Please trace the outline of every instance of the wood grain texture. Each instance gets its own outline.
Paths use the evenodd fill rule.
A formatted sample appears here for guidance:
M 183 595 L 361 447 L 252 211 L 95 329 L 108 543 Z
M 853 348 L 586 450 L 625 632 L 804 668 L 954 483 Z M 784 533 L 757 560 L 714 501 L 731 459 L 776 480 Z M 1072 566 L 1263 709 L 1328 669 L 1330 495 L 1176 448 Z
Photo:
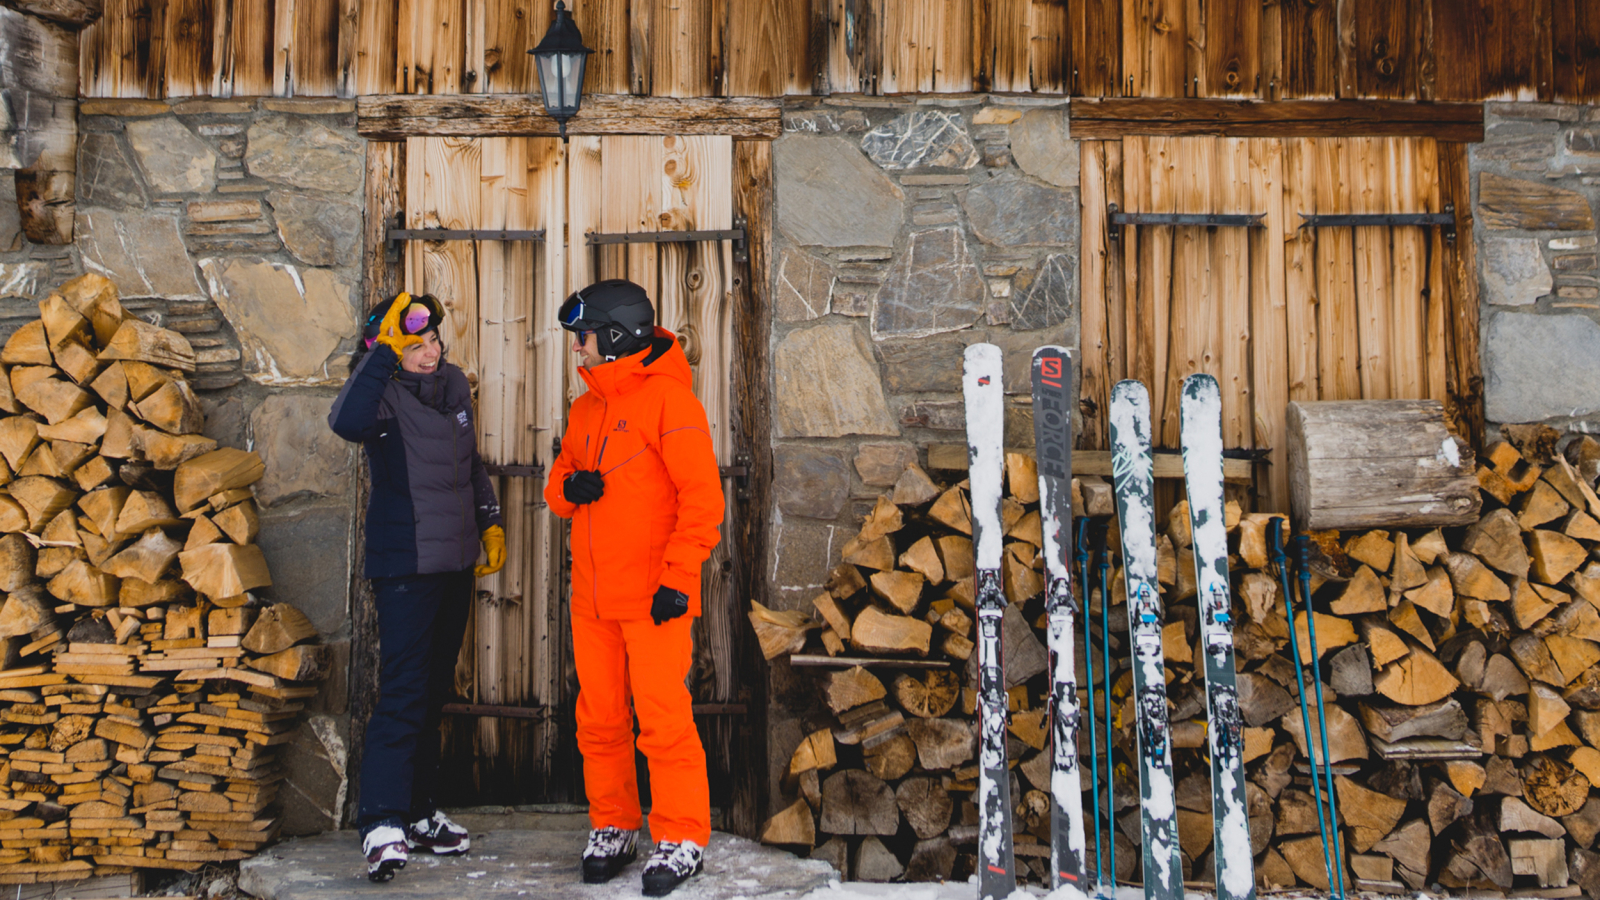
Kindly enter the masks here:
M 1205 6 L 1203 62 L 1199 74 L 1200 96 L 1217 97 L 1260 97 L 1261 47 L 1263 12 L 1261 0 L 1209 0 Z
M 1390 316 L 1392 311 L 1390 249 L 1392 235 L 1389 227 L 1360 227 L 1352 229 L 1353 251 L 1352 259 L 1357 333 L 1359 346 L 1358 363 L 1362 399 L 1384 400 L 1395 397 L 1390 375 L 1393 352 L 1391 345 Z M 1386 139 L 1352 138 L 1348 143 L 1352 213 L 1378 213 L 1391 211 L 1393 204 L 1386 169 Z
M 1600 8 L 1586 0 L 1551 0 L 1554 98 L 1566 102 L 1593 102 L 1600 89 Z
M 1319 229 L 1315 243 L 1315 267 L 1318 289 L 1317 321 L 1320 398 L 1328 400 L 1360 399 L 1362 395 L 1359 369 L 1360 349 L 1357 302 L 1352 261 L 1354 252 L 1353 237 L 1349 228 Z M 1348 141 L 1340 139 L 1318 139 L 1315 143 L 1316 213 L 1343 213 L 1352 211 L 1351 145 Z
M 213 95 L 220 97 L 268 95 L 272 92 L 275 24 L 277 0 L 217 0 L 216 38 L 218 42 L 215 57 L 217 68 L 213 81 Z
M 165 18 L 166 71 L 165 97 L 172 98 L 202 96 L 210 92 L 214 64 L 215 0 L 167 0 L 167 14 Z
M 397 59 L 397 25 L 401 0 L 359 0 L 357 10 L 354 73 L 355 93 L 359 95 L 392 93 L 396 91 Z
M 1444 248 L 1445 309 L 1448 401 L 1446 413 L 1455 429 L 1474 446 L 1482 446 L 1484 432 L 1483 379 L 1479 346 L 1479 285 L 1472 229 L 1473 217 L 1466 145 L 1441 142 L 1439 146 L 1439 181 L 1444 202 L 1455 205 L 1457 220 L 1457 239 Z
M 1316 172 L 1317 149 L 1315 139 L 1295 138 L 1282 141 L 1284 159 L 1283 218 L 1288 394 L 1289 400 L 1312 400 L 1322 397 L 1318 350 L 1319 343 L 1317 330 L 1318 282 L 1316 276 L 1316 235 L 1314 230 L 1301 227 L 1302 214 L 1316 209 Z
M 1031 63 L 1032 59 L 1030 18 L 1034 8 L 1033 0 L 983 0 L 978 7 L 987 13 L 983 18 L 984 27 L 977 44 L 977 64 L 982 79 L 987 81 L 987 85 L 978 88 L 1002 92 L 1026 92 L 1032 89 Z
M 1288 481 L 1285 439 L 1285 418 L 1289 392 L 1290 362 L 1285 263 L 1286 230 L 1284 210 L 1284 142 L 1276 140 L 1254 140 L 1249 143 L 1249 180 L 1250 208 L 1265 210 L 1265 227 L 1249 231 L 1250 277 L 1250 320 L 1251 388 L 1250 403 L 1254 447 L 1271 448 L 1270 464 L 1257 486 L 1265 509 L 1282 509 L 1288 502 Z
M 1077 101 L 1073 105 L 1072 135 L 1085 141 L 1133 134 L 1210 135 L 1238 137 L 1431 136 L 1440 140 L 1481 141 L 1483 132 L 1481 104 L 1422 104 L 1381 101 L 1287 101 L 1272 103 L 1238 101 L 1131 98 Z
M 1033 0 L 1030 11 L 1029 63 L 1032 76 L 1032 91 L 1049 95 L 1070 93 L 1076 57 L 1071 46 L 1071 10 L 1074 4 L 1064 3 L 1053 0 Z M 1095 46 L 1114 47 L 1114 41 L 1107 35 L 1095 39 Z M 1085 4 L 1099 2 L 1103 8 L 1116 5 L 1110 0 L 1082 0 Z
M 1107 217 L 1107 174 L 1106 151 L 1114 142 L 1093 141 L 1082 144 L 1080 151 L 1080 188 L 1082 209 L 1080 262 L 1079 395 L 1080 423 L 1077 444 L 1080 449 L 1105 449 L 1107 445 L 1107 416 L 1110 386 L 1113 382 L 1107 365 L 1112 355 L 1107 319 L 1108 285 L 1116 259 L 1109 249 Z
M 1347 84 L 1341 88 L 1340 97 L 1389 99 L 1418 97 L 1418 59 L 1422 21 L 1416 13 L 1417 0 L 1342 0 L 1340 9 L 1353 18 L 1354 41 L 1350 49 L 1353 57 L 1350 62 L 1355 80 L 1353 93 Z
M 409 96 L 401 94 L 357 98 L 358 133 L 370 139 L 395 140 L 410 136 L 555 136 L 558 132 L 554 121 L 544 114 L 541 100 L 523 95 L 469 96 Z M 683 99 L 632 97 L 624 95 L 586 95 L 583 109 L 568 123 L 569 134 L 679 134 L 692 135 L 721 134 L 736 137 L 776 139 L 781 130 L 781 105 L 774 101 L 750 98 L 726 99 Z
M 1124 0 L 1122 22 L 1122 85 L 1127 96 L 1148 97 L 1185 97 L 1190 96 L 1186 46 L 1188 10 L 1186 0 Z
M 293 20 L 292 41 L 287 58 L 287 71 L 283 79 L 290 87 L 280 95 L 291 96 L 329 96 L 337 94 L 340 77 L 340 62 L 338 54 L 344 20 L 340 0 L 293 0 Z
M 773 0 L 769 3 L 731 7 L 726 22 L 727 36 L 722 93 L 728 96 L 776 97 L 792 93 L 809 93 L 818 72 L 813 71 L 813 60 L 820 60 L 826 52 L 824 47 L 812 45 L 826 33 L 817 27 L 809 0 Z
M 484 0 L 484 19 L 485 32 L 482 71 L 482 90 L 486 93 L 530 93 L 538 90 L 538 80 L 532 57 L 528 53 L 538 42 L 548 28 L 553 13 L 551 4 L 536 2 L 532 0 Z
M 1082 0 L 1067 5 L 1066 11 L 1069 47 L 1066 59 L 1068 63 L 1066 90 L 1074 95 L 1093 97 L 1120 96 L 1125 86 L 1122 61 L 1123 0 Z M 1035 0 L 1036 19 L 1041 6 L 1053 9 L 1045 0 Z M 1042 29 L 1035 25 L 1035 31 L 1042 33 Z

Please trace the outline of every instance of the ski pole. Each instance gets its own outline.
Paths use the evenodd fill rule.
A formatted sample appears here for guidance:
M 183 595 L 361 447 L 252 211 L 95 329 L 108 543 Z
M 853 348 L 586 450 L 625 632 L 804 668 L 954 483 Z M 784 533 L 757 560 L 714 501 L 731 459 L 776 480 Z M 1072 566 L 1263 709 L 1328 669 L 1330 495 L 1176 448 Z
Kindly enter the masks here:
M 1096 549 L 1102 600 L 1101 614 L 1103 678 L 1105 683 L 1104 696 L 1104 719 L 1107 772 L 1106 785 L 1108 834 L 1108 877 L 1111 888 L 1111 896 L 1115 898 L 1117 873 L 1115 839 L 1117 832 L 1115 814 L 1113 736 L 1111 686 L 1112 659 L 1110 645 L 1109 609 L 1111 605 L 1109 590 L 1110 561 L 1106 541 L 1109 525 L 1108 521 L 1098 532 Z
M 1092 794 L 1093 798 L 1095 854 L 1095 883 L 1097 897 L 1103 884 L 1102 875 L 1102 836 L 1100 814 L 1098 735 L 1095 712 L 1093 647 L 1090 617 L 1090 602 L 1092 590 L 1088 581 L 1088 555 L 1087 539 L 1089 519 L 1085 517 L 1078 519 L 1077 549 L 1075 557 L 1079 571 L 1079 579 L 1083 592 L 1082 614 L 1085 643 L 1086 679 L 1088 690 L 1088 700 L 1087 704 L 1091 745 Z
M 1307 755 L 1310 764 L 1312 791 L 1324 853 L 1325 866 L 1330 892 L 1334 883 L 1334 876 L 1320 787 L 1315 762 L 1315 747 L 1311 739 L 1310 720 L 1304 685 L 1303 670 L 1294 620 L 1293 588 L 1281 530 L 1284 519 L 1274 518 L 1269 521 L 1269 539 L 1279 573 L 1286 611 Z
M 1305 534 L 1294 537 L 1297 552 L 1298 572 L 1302 601 L 1308 616 L 1308 635 L 1310 644 L 1312 672 L 1315 687 L 1316 705 L 1321 741 L 1323 775 L 1327 793 L 1328 813 L 1333 839 L 1333 862 L 1339 884 L 1338 897 L 1343 900 L 1345 894 L 1344 887 L 1341 840 L 1336 809 L 1336 802 L 1326 728 L 1326 716 L 1320 674 L 1319 657 L 1310 584 L 1309 557 L 1309 539 Z M 1313 781 L 1317 775 L 1313 765 Z

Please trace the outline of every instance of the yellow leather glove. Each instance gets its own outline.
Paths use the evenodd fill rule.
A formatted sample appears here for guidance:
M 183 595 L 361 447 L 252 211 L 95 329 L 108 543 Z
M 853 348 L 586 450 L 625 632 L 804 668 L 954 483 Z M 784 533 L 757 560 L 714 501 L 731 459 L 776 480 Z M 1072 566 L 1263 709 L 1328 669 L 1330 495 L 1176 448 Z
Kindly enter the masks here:
M 411 294 L 401 291 L 381 322 L 376 343 L 388 346 L 399 356 L 403 355 L 404 349 L 409 346 L 422 343 L 424 339 L 419 335 L 407 335 L 402 333 L 399 326 L 400 319 L 404 311 L 411 303 Z
M 481 538 L 487 558 L 486 564 L 477 566 L 474 570 L 475 576 L 479 578 L 499 572 L 503 567 L 506 560 L 505 535 L 502 526 L 494 525 L 484 530 L 481 534 Z

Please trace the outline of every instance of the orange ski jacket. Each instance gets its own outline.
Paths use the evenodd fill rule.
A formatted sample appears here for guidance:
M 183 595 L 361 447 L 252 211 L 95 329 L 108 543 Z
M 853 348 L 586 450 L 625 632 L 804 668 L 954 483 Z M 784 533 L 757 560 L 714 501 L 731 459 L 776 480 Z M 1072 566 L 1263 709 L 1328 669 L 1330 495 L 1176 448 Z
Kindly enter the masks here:
M 692 371 L 673 334 L 658 326 L 650 349 L 579 372 L 590 388 L 572 404 L 560 453 L 551 467 L 545 491 L 546 502 L 557 516 L 572 519 L 573 614 L 608 619 L 648 619 L 655 590 L 663 584 L 689 596 L 689 615 L 700 616 L 701 567 L 719 540 L 724 513 L 724 496 L 705 411 L 692 389 Z M 562 488 L 567 477 L 577 470 L 599 470 L 604 481 L 604 494 L 598 501 L 578 507 L 565 499 Z

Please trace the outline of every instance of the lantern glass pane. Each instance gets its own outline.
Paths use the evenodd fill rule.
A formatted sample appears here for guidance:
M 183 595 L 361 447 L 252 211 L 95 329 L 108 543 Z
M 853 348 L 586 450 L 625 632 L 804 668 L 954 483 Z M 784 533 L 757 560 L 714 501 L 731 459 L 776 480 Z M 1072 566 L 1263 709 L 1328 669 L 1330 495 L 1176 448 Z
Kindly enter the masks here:
M 587 54 L 581 52 L 572 54 L 563 54 L 562 58 L 565 64 L 564 70 L 562 101 L 564 107 L 574 112 L 579 108 L 581 101 L 581 91 Z
M 563 92 L 560 76 L 560 54 L 540 54 L 535 57 L 539 76 L 542 99 L 547 111 L 553 112 L 560 106 Z

